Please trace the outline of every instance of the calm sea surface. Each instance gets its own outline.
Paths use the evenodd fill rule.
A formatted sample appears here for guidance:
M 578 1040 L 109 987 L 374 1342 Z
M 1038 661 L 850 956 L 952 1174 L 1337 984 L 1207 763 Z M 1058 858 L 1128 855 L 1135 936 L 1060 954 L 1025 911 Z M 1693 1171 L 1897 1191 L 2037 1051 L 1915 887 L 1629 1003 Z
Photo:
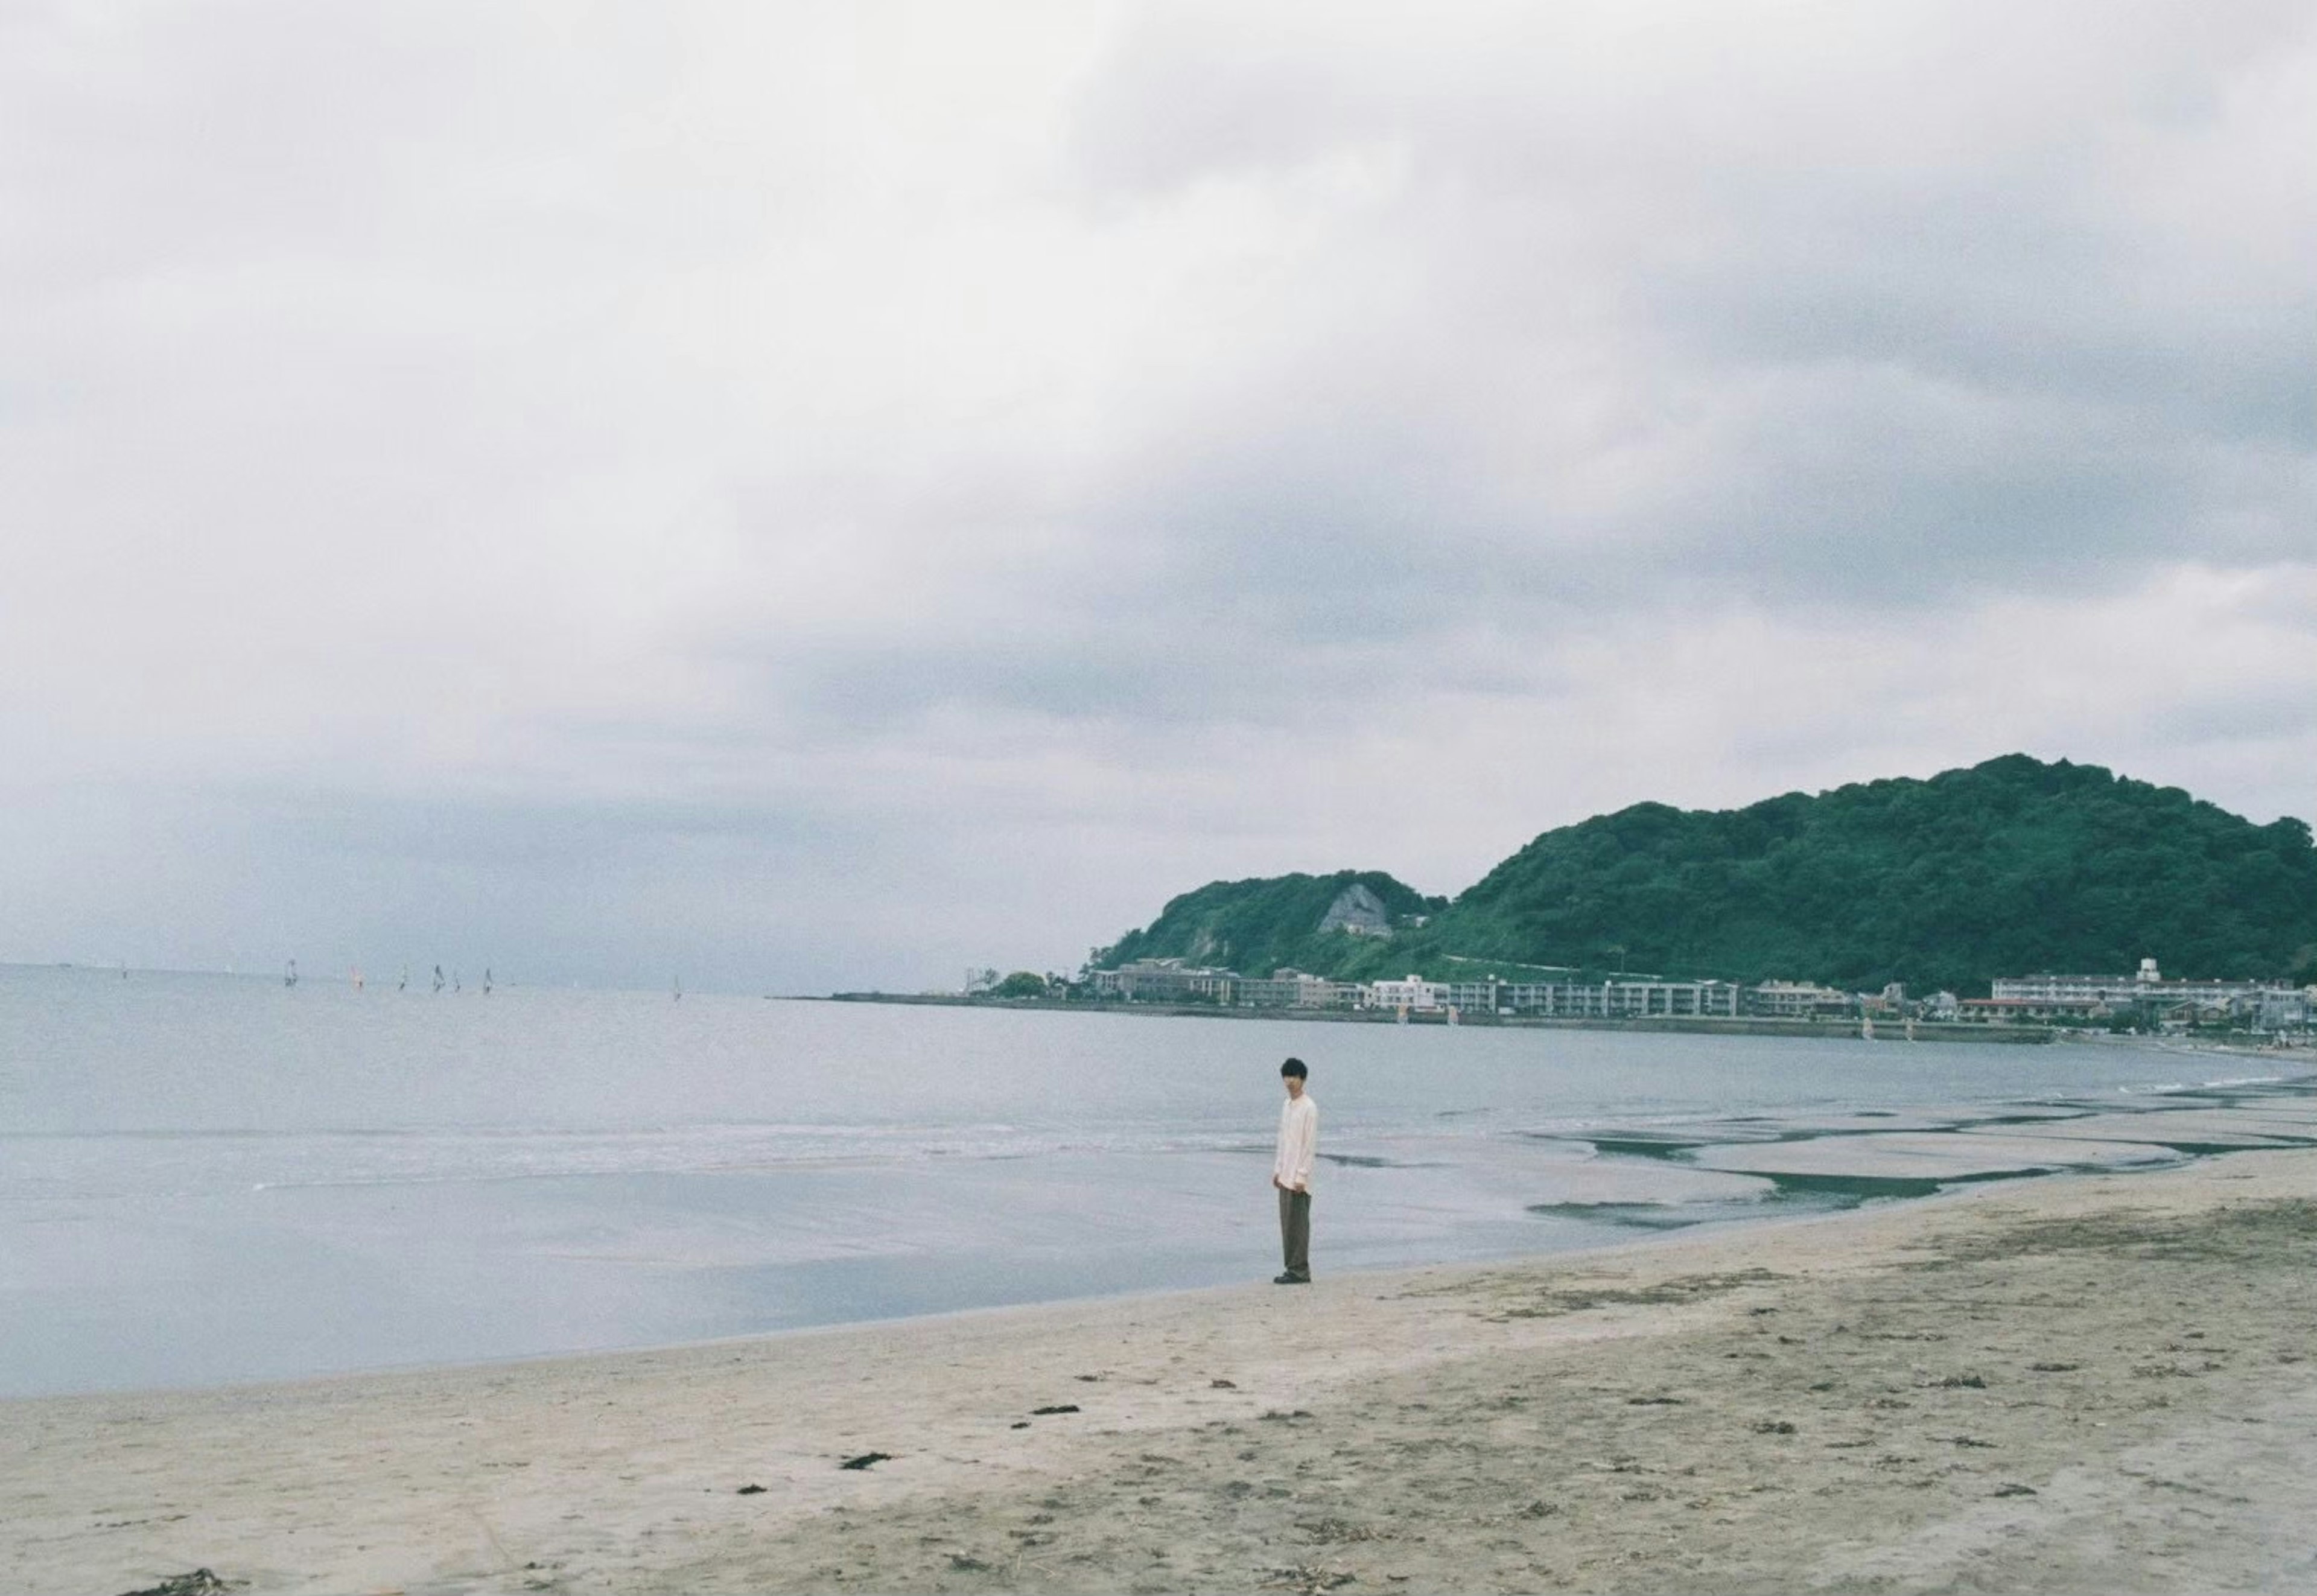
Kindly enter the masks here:
M 192 1384 L 657 1343 L 981 1305 L 1264 1278 L 1278 1266 L 1268 1167 L 1282 1056 L 1305 1057 L 1323 1114 L 1313 1259 L 1320 1271 L 1579 1247 L 1631 1237 L 1609 1215 L 1720 1223 L 1847 1198 L 1594 1144 L 1639 1134 L 1797 1137 L 1857 1114 L 1936 1127 L 2022 1103 L 2113 1107 L 2248 1070 L 2242 1061 L 2101 1046 L 2014 1047 L 1136 1018 L 504 988 L 488 996 L 219 976 L 0 966 L 0 1395 Z

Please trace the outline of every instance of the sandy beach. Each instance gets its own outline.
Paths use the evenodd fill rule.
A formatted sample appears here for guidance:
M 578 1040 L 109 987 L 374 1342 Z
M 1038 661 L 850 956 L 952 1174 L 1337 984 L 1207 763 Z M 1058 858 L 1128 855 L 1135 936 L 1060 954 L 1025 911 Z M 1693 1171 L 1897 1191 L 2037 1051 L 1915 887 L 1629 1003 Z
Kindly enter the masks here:
M 11 1591 L 115 1596 L 201 1569 L 250 1592 L 743 1592 L 795 1590 L 2317 1590 L 2317 1152 L 2232 1152 L 2167 1171 L 2015 1181 L 1828 1218 L 1670 1238 L 1557 1259 L 1004 1311 L 654 1351 L 210 1391 L 32 1400 L 0 1404 L 0 1559 Z

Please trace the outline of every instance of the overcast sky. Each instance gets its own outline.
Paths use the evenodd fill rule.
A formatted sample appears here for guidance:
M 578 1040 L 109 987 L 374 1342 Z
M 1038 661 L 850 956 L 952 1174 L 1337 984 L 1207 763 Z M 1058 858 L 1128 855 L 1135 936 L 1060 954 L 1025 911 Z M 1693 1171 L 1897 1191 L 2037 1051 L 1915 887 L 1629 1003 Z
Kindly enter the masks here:
M 1207 879 L 1360 866 L 1453 893 L 1539 831 L 1643 799 L 1714 807 L 2026 750 L 2180 785 L 2259 820 L 2317 811 L 2317 31 L 2305 4 L 863 4 L 0 1 L 0 958 L 241 968 L 491 963 L 505 978 L 782 991 L 956 984 L 968 964 L 1064 968 Z

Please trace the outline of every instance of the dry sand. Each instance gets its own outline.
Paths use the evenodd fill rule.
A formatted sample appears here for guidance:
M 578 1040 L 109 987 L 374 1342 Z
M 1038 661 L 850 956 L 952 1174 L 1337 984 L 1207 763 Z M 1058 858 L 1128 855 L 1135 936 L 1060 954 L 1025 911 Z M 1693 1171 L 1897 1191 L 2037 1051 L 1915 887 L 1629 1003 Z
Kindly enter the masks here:
M 0 1403 L 0 1587 L 42 1596 L 115 1596 L 202 1566 L 255 1592 L 745 1592 L 801 1590 L 2317 1590 L 2317 1152 L 2255 1151 L 2154 1173 L 2024 1181 L 1831 1219 L 1672 1239 L 1571 1258 L 992 1313 L 659 1351 L 198 1392 Z

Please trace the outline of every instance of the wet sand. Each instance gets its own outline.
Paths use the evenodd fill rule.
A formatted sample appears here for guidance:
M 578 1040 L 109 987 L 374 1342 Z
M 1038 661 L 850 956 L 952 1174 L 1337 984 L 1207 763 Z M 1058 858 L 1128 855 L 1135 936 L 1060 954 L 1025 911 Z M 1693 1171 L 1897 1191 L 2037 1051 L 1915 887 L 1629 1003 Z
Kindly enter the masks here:
M 210 1391 L 0 1403 L 0 1562 L 13 1591 L 114 1596 L 203 1567 L 254 1592 L 747 1592 L 795 1590 L 2178 1590 L 2317 1587 L 2317 1151 L 2266 1149 L 2211 1156 L 2181 1169 L 2008 1182 L 1805 1222 L 1682 1235 L 1573 1257 L 1006 1311 L 645 1352 Z

